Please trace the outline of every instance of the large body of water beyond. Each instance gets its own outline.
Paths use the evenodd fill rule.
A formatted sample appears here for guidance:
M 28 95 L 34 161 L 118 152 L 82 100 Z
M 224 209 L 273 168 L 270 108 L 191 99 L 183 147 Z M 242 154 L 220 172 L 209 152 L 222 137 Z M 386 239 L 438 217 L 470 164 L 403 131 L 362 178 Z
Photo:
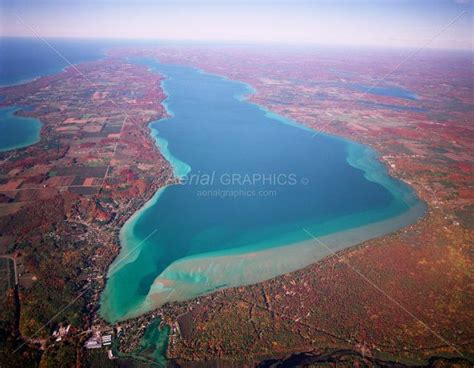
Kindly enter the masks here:
M 141 60 L 133 61 L 147 64 L 151 70 L 165 75 L 163 86 L 168 96 L 166 104 L 170 117 L 150 124 L 151 134 L 183 183 L 163 188 L 125 224 L 121 231 L 121 253 L 109 269 L 107 284 L 101 299 L 101 314 L 111 322 L 139 315 L 169 301 L 184 300 L 222 288 L 255 283 L 304 267 L 336 251 L 395 230 L 412 223 L 424 213 L 425 206 L 405 184 L 389 176 L 385 167 L 377 159 L 375 152 L 368 147 L 330 135 L 318 134 L 300 124 L 269 112 L 244 98 L 252 91 L 247 85 L 203 72 L 191 67 L 161 64 L 155 61 Z M 323 242 L 324 246 L 315 241 L 314 237 Z
M 43 40 L 35 37 L 31 38 L 5 37 L 0 37 L 0 87 L 5 86 L 21 84 L 28 82 L 39 77 L 56 73 L 73 64 L 99 59 L 105 57 L 105 52 L 106 48 L 118 43 L 111 41 L 103 41 L 56 39 Z
M 105 47 L 112 45 L 112 42 L 96 41 L 88 41 L 56 39 L 50 39 L 46 41 L 36 38 L 0 37 L 0 87 L 23 84 L 40 77 L 58 72 L 72 64 L 99 59 L 105 55 Z M 20 116 L 21 110 L 27 110 L 30 106 L 9 106 L 0 109 L 0 152 L 27 147 L 39 141 L 42 124 L 38 119 Z M 0 102 L 2 98 L 0 90 Z

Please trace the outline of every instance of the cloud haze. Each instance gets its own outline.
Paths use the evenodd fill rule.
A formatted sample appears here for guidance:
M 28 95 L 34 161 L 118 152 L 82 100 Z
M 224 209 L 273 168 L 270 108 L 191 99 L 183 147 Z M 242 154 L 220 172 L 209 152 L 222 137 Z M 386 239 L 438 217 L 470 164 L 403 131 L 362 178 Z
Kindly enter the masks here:
M 448 23 L 458 15 L 465 12 L 450 28 L 430 43 L 430 47 L 472 49 L 472 6 L 465 0 L 415 0 L 411 1 L 379 0 L 318 0 L 314 1 L 302 0 L 209 0 L 205 1 L 175 0 L 163 0 L 159 1 L 145 0 L 134 1 L 128 0 L 70 1 L 48 0 L 2 0 L 0 35 L 32 36 L 32 31 L 18 20 L 18 16 L 45 37 L 117 38 L 205 40 L 259 42 L 310 43 L 337 45 L 367 45 L 401 47 L 417 47 L 431 39 Z

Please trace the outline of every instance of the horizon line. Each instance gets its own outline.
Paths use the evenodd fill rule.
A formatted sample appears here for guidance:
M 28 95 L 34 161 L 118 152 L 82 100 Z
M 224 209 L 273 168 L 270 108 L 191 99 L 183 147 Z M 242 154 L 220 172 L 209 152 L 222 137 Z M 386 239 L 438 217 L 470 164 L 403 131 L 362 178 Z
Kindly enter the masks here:
M 276 40 L 272 41 L 257 40 L 253 41 L 245 40 L 229 40 L 207 39 L 164 38 L 160 38 L 114 37 L 95 37 L 73 36 L 44 36 L 43 38 L 51 40 L 97 41 L 136 42 L 154 42 L 177 43 L 213 44 L 226 45 L 240 45 L 244 46 L 259 45 L 269 45 L 287 47 L 314 47 L 329 48 L 368 49 L 415 50 L 422 46 L 405 46 L 385 44 L 361 44 L 357 45 L 353 44 L 335 43 L 331 44 L 327 43 L 310 42 L 293 42 Z M 457 48 L 441 47 L 427 47 L 423 50 L 436 51 L 465 52 L 474 54 L 474 48 L 465 48 L 461 47 Z M 0 39 L 4 38 L 27 39 L 37 39 L 37 36 L 15 35 L 4 35 L 0 34 Z

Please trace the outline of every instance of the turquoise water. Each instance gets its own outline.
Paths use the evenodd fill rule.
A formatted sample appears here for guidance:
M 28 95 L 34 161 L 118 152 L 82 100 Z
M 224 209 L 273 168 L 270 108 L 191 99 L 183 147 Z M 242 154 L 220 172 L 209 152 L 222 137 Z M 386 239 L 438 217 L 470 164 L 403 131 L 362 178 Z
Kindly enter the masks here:
M 11 106 L 13 107 L 0 108 L 0 152 L 6 151 L 19 148 L 23 148 L 38 142 L 40 140 L 41 122 L 37 119 L 15 115 L 16 112 L 23 108 L 16 106 Z
M 131 355 L 133 358 L 147 362 L 153 361 L 158 366 L 167 367 L 166 352 L 168 344 L 170 328 L 166 325 L 162 326 L 160 318 L 156 318 L 146 329 L 138 347 Z
M 350 246 L 366 239 L 392 231 L 413 221 L 423 213 L 424 208 L 406 185 L 390 177 L 374 152 L 365 146 L 329 135 L 314 135 L 311 130 L 246 101 L 243 96 L 251 92 L 247 85 L 204 73 L 193 68 L 140 60 L 153 70 L 166 76 L 163 86 L 169 97 L 165 102 L 172 117 L 149 124 L 152 134 L 175 169 L 175 174 L 182 176 L 182 184 L 163 188 L 125 224 L 121 231 L 122 251 L 109 270 L 107 285 L 102 295 L 101 314 L 110 322 L 138 315 L 169 301 L 186 299 L 222 288 L 258 282 L 302 267 L 328 255 L 327 249 L 316 249 L 308 232 L 325 240 L 335 250 Z

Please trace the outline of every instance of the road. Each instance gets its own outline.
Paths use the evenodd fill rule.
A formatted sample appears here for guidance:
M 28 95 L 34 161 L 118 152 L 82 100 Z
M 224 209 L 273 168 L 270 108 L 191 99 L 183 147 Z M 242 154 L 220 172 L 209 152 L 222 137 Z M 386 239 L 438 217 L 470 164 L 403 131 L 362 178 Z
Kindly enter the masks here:
M 18 276 L 16 260 L 14 257 L 6 255 L 0 255 L 0 258 L 8 259 L 12 261 L 14 266 L 14 274 L 15 286 L 19 285 L 18 284 Z

